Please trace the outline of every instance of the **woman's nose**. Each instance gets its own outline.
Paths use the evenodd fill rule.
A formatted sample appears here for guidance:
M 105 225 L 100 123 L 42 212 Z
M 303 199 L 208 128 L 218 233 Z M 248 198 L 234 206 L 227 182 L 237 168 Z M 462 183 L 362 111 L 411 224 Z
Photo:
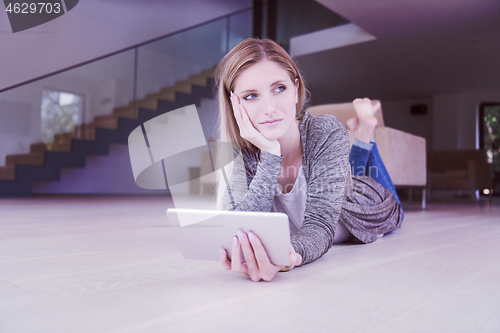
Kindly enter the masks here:
M 267 115 L 272 114 L 276 112 L 276 109 L 274 103 L 270 97 L 266 97 L 268 98 L 264 98 L 264 104 L 263 109 L 264 107 L 264 113 Z

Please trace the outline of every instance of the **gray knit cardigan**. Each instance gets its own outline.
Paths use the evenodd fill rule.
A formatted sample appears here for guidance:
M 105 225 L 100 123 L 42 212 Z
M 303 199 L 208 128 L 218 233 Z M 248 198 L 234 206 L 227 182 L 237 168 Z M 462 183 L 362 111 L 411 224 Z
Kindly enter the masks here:
M 306 112 L 299 126 L 303 149 L 302 167 L 307 184 L 307 195 L 304 222 L 300 230 L 291 237 L 292 247 L 303 257 L 303 264 L 310 263 L 325 254 L 333 244 L 336 226 L 340 221 L 360 242 L 367 243 L 375 241 L 378 234 L 386 233 L 400 227 L 402 220 L 402 208 L 387 189 L 369 177 L 351 177 L 349 158 L 349 141 L 347 132 L 344 126 L 335 116 L 327 114 L 316 117 Z M 227 210 L 254 211 L 269 212 L 271 209 L 277 187 L 280 168 L 283 157 L 262 151 L 255 153 L 242 149 L 243 163 L 235 160 L 226 190 L 222 197 L 222 209 Z

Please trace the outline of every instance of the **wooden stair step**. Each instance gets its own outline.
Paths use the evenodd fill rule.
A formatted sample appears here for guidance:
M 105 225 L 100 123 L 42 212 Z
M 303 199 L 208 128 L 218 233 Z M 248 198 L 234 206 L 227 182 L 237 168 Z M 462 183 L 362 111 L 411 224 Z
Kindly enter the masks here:
M 114 111 L 113 113 L 117 115 L 121 112 L 125 112 L 125 114 L 136 114 L 129 109 L 140 108 L 140 107 L 154 110 L 158 110 L 158 99 L 168 100 L 174 102 L 175 100 L 175 93 L 180 92 L 188 94 L 192 94 L 192 85 L 196 85 L 206 87 L 208 78 L 213 77 L 215 66 L 202 72 L 191 76 L 184 80 L 178 81 L 172 86 L 163 88 L 158 92 L 147 94 L 145 98 L 134 102 L 130 102 L 128 106 L 123 108 L 128 111 Z M 137 112 L 137 118 L 132 119 L 138 119 L 138 112 Z
M 95 141 L 96 137 L 96 128 L 94 124 L 92 123 L 88 123 L 90 124 L 84 124 L 76 126 L 74 130 L 74 137 L 78 139 Z
M 64 136 L 60 135 L 56 141 L 56 135 L 53 142 L 48 144 L 42 143 L 36 143 L 30 145 L 30 152 L 43 152 L 47 151 L 58 152 L 63 152 L 67 153 L 71 152 L 71 140 L 74 134 L 71 133 L 71 136 L 65 135 Z
M 33 153 L 23 154 L 7 155 L 6 158 L 6 166 L 25 165 L 42 166 L 44 165 L 45 157 L 45 152 L 31 152 Z
M 191 76 L 187 79 L 193 84 L 200 86 L 207 87 L 207 79 L 209 78 L 213 78 L 214 74 L 214 69 L 216 68 L 212 68 Z
M 167 88 L 165 88 L 159 91 L 159 92 L 148 94 L 145 99 L 161 99 L 173 102 L 175 101 L 175 88 L 171 87 Z M 156 110 L 156 106 L 154 109 Z
M 175 87 L 174 85 L 175 91 L 176 91 L 188 94 L 191 94 L 192 92 L 192 85 L 188 78 L 187 80 L 184 80 L 176 82 Z
M 129 106 L 137 108 L 144 108 L 153 110 L 157 110 L 158 108 L 158 98 L 162 98 L 160 97 L 151 97 L 147 94 L 146 98 L 140 100 L 129 102 Z
M 98 116 L 94 117 L 94 121 L 93 122 L 95 126 L 95 127 L 100 128 L 112 129 L 117 130 L 118 128 L 118 117 L 115 115 L 111 114 L 111 115 Z
M 195 76 L 190 76 L 187 80 L 189 81 L 191 85 L 195 85 L 205 87 L 207 86 L 207 77 L 202 75 L 193 75 Z
M 113 109 L 113 114 L 117 116 L 118 117 L 130 119 L 138 119 L 139 117 L 139 108 L 133 105 L 126 105 L 128 106 L 117 107 Z
M 71 140 L 67 140 L 65 141 L 61 141 L 57 142 L 55 141 L 51 144 L 51 148 L 50 151 L 57 152 L 70 153 L 71 151 L 72 144 Z
M 11 165 L 7 165 L 5 166 L 1 166 L 0 169 L 0 180 L 5 181 L 14 181 L 15 179 L 15 170 L 16 170 L 15 166 Z
M 174 93 L 174 98 L 175 96 L 175 92 L 180 92 L 184 93 L 189 94 L 192 92 L 192 86 L 188 78 L 187 80 L 178 81 L 172 86 L 167 87 L 163 88 L 157 93 L 156 94 L 160 93 L 167 94 Z
M 69 141 L 73 138 L 74 138 L 74 133 L 72 132 L 67 132 L 65 133 L 61 133 L 54 135 L 54 141 L 60 142 L 64 142 Z
M 44 143 L 35 143 L 30 145 L 30 152 L 44 152 L 48 150 L 47 145 Z

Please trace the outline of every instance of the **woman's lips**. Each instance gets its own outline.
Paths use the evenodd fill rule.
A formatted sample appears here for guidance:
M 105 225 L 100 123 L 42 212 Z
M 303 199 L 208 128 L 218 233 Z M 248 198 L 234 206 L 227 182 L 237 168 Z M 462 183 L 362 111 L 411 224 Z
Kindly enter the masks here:
M 263 125 L 267 127 L 271 127 L 276 126 L 283 120 L 281 119 L 273 119 L 260 123 Z

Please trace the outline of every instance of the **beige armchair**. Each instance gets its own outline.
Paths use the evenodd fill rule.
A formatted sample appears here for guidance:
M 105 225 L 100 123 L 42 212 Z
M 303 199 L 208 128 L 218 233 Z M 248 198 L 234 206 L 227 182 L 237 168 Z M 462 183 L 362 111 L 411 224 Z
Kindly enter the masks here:
M 426 197 L 425 192 L 427 179 L 426 166 L 426 142 L 425 138 L 384 126 L 382 108 L 375 113 L 378 123 L 374 134 L 379 152 L 389 174 L 396 188 L 401 188 L 405 187 L 410 189 L 410 198 L 412 188 L 417 187 L 422 189 L 422 209 L 425 209 L 426 203 Z M 329 104 L 314 106 L 307 109 L 307 112 L 317 116 L 326 113 L 335 115 L 345 125 L 348 119 L 357 115 L 351 103 L 343 103 L 339 104 Z M 348 130 L 351 146 L 355 140 L 352 131 Z

